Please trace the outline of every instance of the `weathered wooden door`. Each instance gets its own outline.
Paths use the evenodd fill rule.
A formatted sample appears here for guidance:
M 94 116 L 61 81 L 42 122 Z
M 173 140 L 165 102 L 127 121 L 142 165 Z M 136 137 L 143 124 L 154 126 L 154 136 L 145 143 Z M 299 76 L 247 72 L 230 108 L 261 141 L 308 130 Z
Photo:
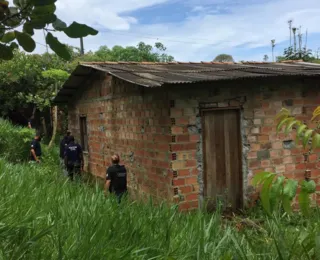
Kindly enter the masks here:
M 203 117 L 203 133 L 204 173 L 204 193 L 206 205 L 208 210 L 213 210 L 217 208 L 218 203 L 225 209 L 227 208 L 238 209 L 242 207 L 242 200 L 243 196 L 242 191 L 242 164 L 240 118 L 240 111 L 236 109 L 230 109 L 226 110 L 221 110 L 205 111 L 202 113 Z

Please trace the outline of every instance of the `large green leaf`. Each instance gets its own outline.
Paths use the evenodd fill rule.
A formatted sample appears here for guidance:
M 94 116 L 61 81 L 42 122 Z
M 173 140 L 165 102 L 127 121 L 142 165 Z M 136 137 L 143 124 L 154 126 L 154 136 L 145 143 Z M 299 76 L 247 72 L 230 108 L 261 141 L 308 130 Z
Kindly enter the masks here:
M 316 133 L 312 138 L 312 148 L 315 149 L 320 147 L 320 134 Z
M 291 204 L 293 199 L 296 195 L 298 184 L 298 183 L 296 180 L 288 179 L 284 187 L 283 191 L 282 200 L 282 204 L 284 209 L 287 214 L 291 214 L 292 213 L 292 209 Z
M 285 134 L 289 134 L 289 133 L 292 129 L 294 125 L 298 123 L 298 121 L 296 120 L 291 121 L 293 122 L 288 123 L 285 130 Z
M 302 140 L 303 146 L 303 147 L 307 147 L 305 146 L 307 145 L 312 134 L 314 130 L 310 129 L 308 129 L 305 133 Z
M 98 33 L 98 31 L 84 24 L 80 24 L 76 22 L 73 22 L 71 25 L 63 30 L 68 37 L 73 38 L 78 38 L 85 37 L 89 35 L 97 35 Z
M 279 204 L 279 202 L 283 192 L 283 185 L 285 178 L 284 176 L 279 176 L 275 179 L 277 180 L 273 183 L 272 184 L 270 190 L 270 206 L 271 212 L 274 211 Z
M 56 7 L 54 3 L 53 4 L 37 6 L 33 9 L 32 14 L 35 15 L 42 15 L 51 14 L 55 13 L 56 9 Z
M 67 24 L 61 20 L 57 18 L 55 22 L 52 23 L 53 28 L 56 30 L 61 31 L 65 29 L 66 27 L 67 29 Z
M 300 126 L 297 131 L 297 136 L 299 136 L 300 137 L 302 133 L 307 127 L 307 126 L 303 124 L 303 125 Z
M 19 44 L 25 51 L 29 52 L 33 52 L 36 46 L 35 42 L 31 37 L 31 36 L 26 33 L 21 32 L 17 31 L 15 31 L 15 33 L 17 40 Z
M 281 130 L 282 126 L 286 125 L 293 121 L 295 119 L 292 117 L 288 117 L 280 121 L 278 125 L 277 124 L 277 128 L 276 131 L 279 132 Z
M 282 108 L 280 112 L 277 114 L 276 119 L 277 120 L 281 121 L 285 118 L 289 117 L 290 115 L 290 111 L 288 109 Z
M 32 0 L 35 6 L 43 6 L 53 4 L 58 0 Z
M 271 214 L 270 197 L 270 188 L 272 183 L 275 176 L 276 175 L 272 175 L 265 179 L 265 181 L 263 183 L 262 189 L 260 195 L 262 205 L 265 211 L 269 214 Z
M 71 56 L 68 50 L 67 46 L 59 42 L 57 38 L 52 35 L 52 33 L 48 33 L 46 37 L 46 42 L 55 53 L 59 56 L 66 60 L 70 60 L 71 58 Z
M 252 185 L 255 186 L 256 186 L 262 183 L 264 180 L 272 175 L 276 175 L 274 173 L 266 172 L 261 172 L 257 174 L 253 177 L 252 181 Z
M 284 187 L 283 194 L 289 198 L 291 200 L 295 197 L 297 190 L 298 185 L 298 181 L 292 179 L 288 179 Z
M 310 195 L 305 191 L 301 190 L 301 191 L 298 197 L 299 204 L 301 211 L 304 216 L 309 216 L 310 214 Z
M 316 190 L 316 183 L 312 180 L 308 181 L 304 180 L 301 183 L 301 190 L 309 194 L 314 193 Z
M 0 43 L 0 60 L 11 60 L 13 58 L 13 54 L 12 49 L 8 46 Z
M 287 214 L 291 214 L 292 213 L 292 209 L 291 204 L 292 200 L 290 200 L 289 196 L 283 195 L 282 198 L 282 204 L 284 209 Z
M 23 32 L 24 32 L 32 36 L 33 34 L 34 36 L 34 32 L 32 24 L 28 22 L 26 22 L 23 27 Z
M 14 40 L 15 40 L 16 37 L 14 31 L 9 31 L 11 32 L 8 32 L 2 37 L 1 42 L 8 43 Z
M 31 22 L 30 22 L 33 26 L 34 28 L 38 29 L 38 28 L 34 27 L 36 26 L 42 27 L 40 29 L 44 28 L 45 26 L 43 27 L 43 24 L 50 24 L 56 21 L 57 18 L 55 14 L 49 13 L 48 14 L 40 15 L 31 15 Z

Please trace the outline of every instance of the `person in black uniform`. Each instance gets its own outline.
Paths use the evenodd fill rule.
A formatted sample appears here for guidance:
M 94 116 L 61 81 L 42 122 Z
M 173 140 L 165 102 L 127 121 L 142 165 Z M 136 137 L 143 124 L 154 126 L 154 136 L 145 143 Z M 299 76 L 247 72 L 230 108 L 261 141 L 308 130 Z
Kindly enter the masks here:
M 71 134 L 72 133 L 68 130 L 66 134 L 63 138 L 60 143 L 60 157 L 63 161 L 64 158 L 65 150 L 69 142 L 69 138 Z
M 81 146 L 77 143 L 75 141 L 74 137 L 70 135 L 69 140 L 69 144 L 68 144 L 66 149 L 65 150 L 65 165 L 67 169 L 69 178 L 72 182 L 74 175 L 82 176 L 81 175 L 81 170 L 83 170 L 84 161 L 83 154 Z
M 110 192 L 108 193 L 114 194 L 117 198 L 118 203 L 120 203 L 123 196 L 127 191 L 127 171 L 124 165 L 120 165 L 120 159 L 119 155 L 113 155 L 111 158 L 112 166 L 108 167 L 106 174 L 105 192 L 106 196 L 108 191 Z
M 40 160 L 42 153 L 40 141 L 41 141 L 41 136 L 38 134 L 37 134 L 34 139 L 31 143 L 30 156 L 30 161 L 40 163 Z
M 67 132 L 65 136 L 63 138 L 60 143 L 60 166 L 65 169 L 63 169 L 65 175 L 67 175 L 66 168 L 64 168 L 64 161 L 65 151 L 69 142 L 69 138 L 71 133 L 68 129 Z

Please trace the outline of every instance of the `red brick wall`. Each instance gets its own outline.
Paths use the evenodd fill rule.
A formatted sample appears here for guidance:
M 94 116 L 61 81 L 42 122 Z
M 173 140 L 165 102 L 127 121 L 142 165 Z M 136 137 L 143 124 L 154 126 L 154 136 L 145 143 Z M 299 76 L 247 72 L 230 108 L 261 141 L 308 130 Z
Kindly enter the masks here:
M 170 128 L 171 124 L 169 114 L 170 110 L 167 94 L 162 88 L 150 89 L 141 87 L 101 74 L 97 74 L 87 82 L 84 92 L 77 97 L 77 103 L 69 105 L 69 127 L 79 141 L 80 134 L 79 117 L 82 113 L 87 116 L 87 120 L 89 140 L 88 142 L 89 150 L 86 156 L 88 171 L 97 176 L 105 178 L 106 167 L 110 165 L 110 158 L 113 153 L 118 153 L 128 170 L 128 182 L 130 187 L 142 194 L 150 194 L 156 198 L 173 199 L 172 178 L 172 173 L 170 166 L 170 149 L 169 144 L 171 140 Z
M 294 133 L 287 136 L 283 133 L 277 134 L 276 129 L 275 117 L 282 107 L 286 107 L 300 120 L 310 120 L 314 108 L 320 104 L 320 94 L 319 83 L 314 80 L 272 80 L 239 81 L 201 85 L 170 85 L 170 101 L 175 104 L 171 111 L 171 117 L 173 122 L 172 133 L 175 137 L 175 142 L 170 145 L 176 159 L 172 163 L 174 174 L 174 182 L 175 199 L 180 202 L 180 209 L 190 209 L 198 207 L 203 194 L 202 190 L 203 186 L 202 180 L 201 133 L 193 133 L 192 128 L 201 128 L 201 120 L 199 112 L 201 107 L 217 107 L 242 106 L 242 126 L 244 130 L 243 139 L 243 151 L 246 156 L 243 161 L 244 187 L 245 192 L 244 197 L 245 202 L 253 189 L 250 185 L 251 178 L 260 171 L 270 171 L 282 174 L 288 177 L 303 180 L 306 167 L 312 171 L 312 177 L 318 184 L 317 190 L 320 191 L 320 163 L 318 163 L 319 154 L 310 155 L 310 161 L 307 165 L 303 161 L 303 150 L 300 146 L 286 147 L 294 144 L 295 137 Z M 315 198 L 320 204 L 320 197 L 318 193 Z

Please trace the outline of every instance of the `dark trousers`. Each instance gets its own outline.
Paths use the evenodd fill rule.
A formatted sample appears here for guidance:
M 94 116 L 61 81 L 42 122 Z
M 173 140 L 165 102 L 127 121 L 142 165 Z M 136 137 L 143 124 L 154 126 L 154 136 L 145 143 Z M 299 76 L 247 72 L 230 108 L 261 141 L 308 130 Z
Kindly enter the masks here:
M 79 177 L 80 179 L 81 175 L 80 164 L 68 164 L 67 167 L 68 176 L 71 181 L 73 181 L 75 175 Z
M 116 197 L 116 199 L 119 205 L 121 202 L 122 198 L 126 196 L 127 192 L 125 191 L 121 191 L 123 192 L 114 192 L 114 194 Z

